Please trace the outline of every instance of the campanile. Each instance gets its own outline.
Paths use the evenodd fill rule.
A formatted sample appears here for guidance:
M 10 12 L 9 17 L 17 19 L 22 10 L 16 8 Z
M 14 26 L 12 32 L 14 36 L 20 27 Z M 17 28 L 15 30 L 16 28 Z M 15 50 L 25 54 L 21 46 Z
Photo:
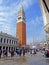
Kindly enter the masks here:
M 21 5 L 18 11 L 17 20 L 17 25 L 16 36 L 18 37 L 19 41 L 19 46 L 21 47 L 26 45 L 26 20 L 24 19 L 26 19 L 24 10 L 22 5 Z

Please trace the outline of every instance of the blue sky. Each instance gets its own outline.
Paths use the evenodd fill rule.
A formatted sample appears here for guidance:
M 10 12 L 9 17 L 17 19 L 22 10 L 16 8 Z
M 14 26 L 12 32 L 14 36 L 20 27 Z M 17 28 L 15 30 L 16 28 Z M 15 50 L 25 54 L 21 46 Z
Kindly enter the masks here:
M 25 10 L 26 20 L 26 33 L 27 39 L 27 43 L 29 43 L 33 42 L 33 38 L 35 42 L 36 41 L 41 41 L 45 40 L 45 34 L 43 20 L 42 15 L 40 7 L 38 0 L 0 0 L 0 31 L 10 34 L 14 36 L 16 36 L 16 29 L 17 17 L 17 13 L 21 3 L 23 4 L 24 12 Z

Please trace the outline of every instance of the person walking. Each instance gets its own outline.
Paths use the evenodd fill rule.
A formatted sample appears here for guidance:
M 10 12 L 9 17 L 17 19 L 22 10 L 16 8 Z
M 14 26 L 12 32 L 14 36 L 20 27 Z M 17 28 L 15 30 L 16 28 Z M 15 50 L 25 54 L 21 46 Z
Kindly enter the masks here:
M 20 49 L 20 57 L 22 53 L 22 49 Z
M 25 56 L 25 48 L 23 48 L 22 52 L 23 50 L 23 56 Z
M 14 55 L 14 50 L 11 50 L 11 57 L 15 56 Z
M 2 51 L 1 49 L 0 52 L 0 58 L 1 60 Z

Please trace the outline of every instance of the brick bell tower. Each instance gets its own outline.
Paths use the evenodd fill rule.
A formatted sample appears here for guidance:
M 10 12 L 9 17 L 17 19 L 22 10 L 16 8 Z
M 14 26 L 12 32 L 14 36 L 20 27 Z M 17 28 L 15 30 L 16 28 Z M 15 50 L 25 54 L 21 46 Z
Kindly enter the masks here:
M 17 21 L 17 25 L 16 36 L 18 37 L 19 41 L 19 47 L 26 46 L 26 19 L 25 21 L 26 17 L 25 19 L 25 13 L 22 5 L 21 5 L 18 11 Z

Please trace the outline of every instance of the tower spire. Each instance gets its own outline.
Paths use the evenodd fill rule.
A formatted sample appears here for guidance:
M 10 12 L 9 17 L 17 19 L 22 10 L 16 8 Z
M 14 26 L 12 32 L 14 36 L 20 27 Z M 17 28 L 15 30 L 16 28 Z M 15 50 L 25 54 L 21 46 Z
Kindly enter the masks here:
M 21 3 L 20 7 L 20 11 L 23 11 L 23 5 Z
M 20 12 L 24 13 L 24 10 L 22 2 L 20 3 L 22 4 L 20 4 L 18 12 Z
M 23 5 L 21 3 L 18 11 L 17 22 L 25 22 L 25 13 L 23 7 Z
M 20 0 L 20 4 L 19 11 L 23 11 L 23 7 L 22 0 Z
M 18 12 L 24 12 L 23 6 L 24 5 L 20 4 L 20 7 Z

